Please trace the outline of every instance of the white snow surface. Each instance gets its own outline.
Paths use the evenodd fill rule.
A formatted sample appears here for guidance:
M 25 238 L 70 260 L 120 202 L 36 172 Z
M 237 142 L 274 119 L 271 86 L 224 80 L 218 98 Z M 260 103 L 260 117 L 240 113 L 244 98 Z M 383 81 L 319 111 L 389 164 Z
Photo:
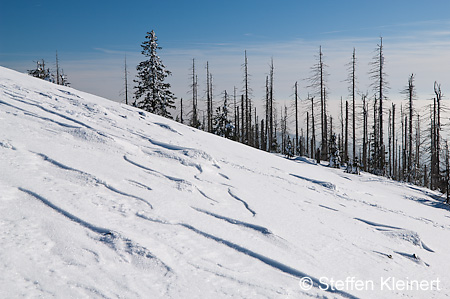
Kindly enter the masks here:
M 7 298 L 264 298 L 450 298 L 450 213 L 439 194 L 426 189 L 367 174 L 353 175 L 299 158 L 291 160 L 251 148 L 140 110 L 66 87 L 56 85 L 0 67 L 0 298 Z M 308 291 L 299 283 L 307 277 L 314 283 Z M 367 287 L 362 289 L 348 283 L 351 279 L 367 283 Z M 330 280 L 348 282 L 345 286 L 328 287 Z M 414 281 L 431 284 L 427 289 L 418 289 Z M 406 287 L 392 286 L 391 281 L 406 281 Z

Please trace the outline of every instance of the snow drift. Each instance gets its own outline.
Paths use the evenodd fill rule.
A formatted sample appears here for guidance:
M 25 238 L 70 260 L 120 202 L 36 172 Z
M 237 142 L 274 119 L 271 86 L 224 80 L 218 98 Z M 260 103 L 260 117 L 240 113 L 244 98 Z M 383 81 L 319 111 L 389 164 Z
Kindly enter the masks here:
M 449 296 L 450 234 L 450 213 L 437 194 L 428 190 L 363 173 L 358 176 L 311 163 L 306 159 L 290 160 L 245 146 L 130 107 L 72 89 L 52 84 L 0 67 L 0 297 L 199 298 L 302 298 L 309 297 L 332 298 L 445 298 Z M 414 281 L 430 283 L 429 289 L 417 289 Z M 372 282 L 360 289 L 350 281 Z M 394 281 L 406 282 L 406 287 L 394 285 Z

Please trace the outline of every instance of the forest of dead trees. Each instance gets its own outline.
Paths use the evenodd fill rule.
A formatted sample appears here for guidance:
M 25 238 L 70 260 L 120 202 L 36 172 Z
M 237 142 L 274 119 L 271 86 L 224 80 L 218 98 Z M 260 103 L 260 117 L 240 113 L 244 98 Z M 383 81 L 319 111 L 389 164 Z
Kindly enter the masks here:
M 443 96 L 440 84 L 435 82 L 433 88 L 434 96 L 426 107 L 416 107 L 415 75 L 411 74 L 405 81 L 403 92 L 407 104 L 395 104 L 389 101 L 387 96 L 388 84 L 386 79 L 383 41 L 381 37 L 370 66 L 371 93 L 362 94 L 357 92 L 357 66 L 356 49 L 351 53 L 348 65 L 348 74 L 349 100 L 340 100 L 340 109 L 338 119 L 334 119 L 328 111 L 327 66 L 323 60 L 323 54 L 320 46 L 317 62 L 311 67 L 311 76 L 307 79 L 309 92 L 305 99 L 300 100 L 298 83 L 294 82 L 294 95 L 291 105 L 277 105 L 274 96 L 274 67 L 271 61 L 265 83 L 264 111 L 256 111 L 255 100 L 251 98 L 247 52 L 244 52 L 242 90 L 234 86 L 231 97 L 225 90 L 220 99 L 213 100 L 213 78 L 207 62 L 206 73 L 206 93 L 203 99 L 198 98 L 198 77 L 194 58 L 191 69 L 191 100 L 184 101 L 180 98 L 177 121 L 216 134 L 218 129 L 215 120 L 218 116 L 214 112 L 213 103 L 225 102 L 218 111 L 228 110 L 229 134 L 222 136 L 268 152 L 279 153 L 290 157 L 303 156 L 320 161 L 330 161 L 330 167 L 343 167 L 352 172 L 361 170 L 393 179 L 441 191 L 446 196 L 445 201 L 449 203 L 450 166 L 447 140 L 441 137 L 442 127 Z M 288 123 L 288 115 L 295 120 L 293 126 Z M 199 105 L 201 101 L 205 101 L 203 110 Z
M 328 161 L 330 167 L 343 168 L 352 173 L 356 173 L 360 170 L 440 191 L 446 196 L 445 201 L 450 204 L 449 186 L 450 180 L 450 167 L 448 141 L 442 136 L 444 103 L 440 84 L 436 81 L 431 88 L 435 95 L 424 108 L 416 105 L 415 74 L 405 78 L 405 86 L 402 91 L 405 102 L 401 104 L 390 102 L 387 96 L 388 84 L 385 71 L 385 62 L 382 37 L 377 45 L 370 66 L 371 92 L 360 93 L 357 84 L 358 66 L 355 48 L 349 56 L 347 84 L 349 92 L 348 100 L 340 99 L 339 115 L 335 120 L 327 108 L 329 99 L 327 81 L 328 74 L 321 46 L 318 52 L 317 59 L 310 69 L 310 76 L 305 78 L 307 95 L 301 100 L 299 94 L 299 83 L 293 82 L 294 93 L 290 105 L 279 105 L 274 98 L 274 63 L 272 58 L 265 80 L 265 95 L 263 101 L 263 111 L 257 111 L 257 100 L 252 98 L 247 51 L 244 52 L 242 68 L 242 85 L 233 88 L 231 93 L 214 91 L 213 76 L 207 61 L 205 70 L 206 82 L 205 92 L 199 97 L 199 77 L 195 59 L 192 59 L 190 74 L 190 99 L 175 101 L 176 97 L 169 91 L 171 85 L 162 81 L 170 74 L 156 53 L 159 48 L 154 31 L 148 33 L 142 45 L 142 54 L 149 58 L 137 66 L 139 73 L 133 103 L 128 100 L 128 80 L 127 65 L 125 59 L 125 103 L 172 119 L 170 111 L 177 107 L 176 121 L 268 152 L 284 154 L 288 157 L 301 156 L 319 161 Z M 67 86 L 66 75 L 59 71 L 58 60 L 56 55 L 57 75 L 51 74 L 42 61 L 38 61 L 36 69 L 28 72 L 33 76 Z

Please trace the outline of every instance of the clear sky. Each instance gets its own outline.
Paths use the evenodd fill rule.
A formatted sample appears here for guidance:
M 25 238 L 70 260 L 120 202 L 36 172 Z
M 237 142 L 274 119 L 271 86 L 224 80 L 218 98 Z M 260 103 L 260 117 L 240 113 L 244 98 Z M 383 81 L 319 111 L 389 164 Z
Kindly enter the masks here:
M 370 93 L 368 69 L 380 36 L 384 38 L 386 64 L 391 99 L 400 98 L 399 91 L 405 87 L 410 73 L 416 73 L 416 83 L 419 97 L 432 97 L 434 80 L 441 82 L 444 93 L 450 89 L 450 1 L 417 1 L 413 0 L 351 1 L 254 0 L 200 1 L 165 0 L 153 1 L 69 1 L 37 0 L 14 1 L 0 0 L 0 65 L 23 72 L 36 66 L 34 61 L 44 58 L 54 68 L 55 50 L 59 53 L 60 63 L 73 87 L 118 101 L 123 100 L 123 61 L 126 54 L 131 78 L 135 76 L 135 66 L 144 58 L 140 53 L 140 45 L 147 31 L 155 30 L 162 48 L 159 54 L 166 66 L 173 74 L 169 80 L 177 97 L 189 98 L 189 75 L 192 58 L 196 58 L 200 87 L 200 97 L 205 87 L 205 65 L 208 60 L 214 79 L 216 101 L 225 88 L 230 94 L 235 87 L 242 89 L 242 67 L 244 50 L 248 51 L 249 67 L 254 100 L 262 102 L 265 78 L 269 70 L 270 58 L 274 58 L 275 72 L 275 95 L 280 101 L 292 98 L 292 86 L 299 81 L 301 99 L 308 93 L 306 80 L 315 61 L 319 46 L 322 46 L 329 75 L 328 82 L 331 100 L 348 96 L 345 65 L 350 61 L 352 51 L 355 46 L 358 63 L 357 73 L 360 91 Z

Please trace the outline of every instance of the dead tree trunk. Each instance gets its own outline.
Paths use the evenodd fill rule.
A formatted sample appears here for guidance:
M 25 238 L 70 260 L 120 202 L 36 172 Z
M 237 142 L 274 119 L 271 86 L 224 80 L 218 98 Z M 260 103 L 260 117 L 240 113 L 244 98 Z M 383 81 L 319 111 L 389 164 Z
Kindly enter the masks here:
M 299 147 L 298 140 L 299 142 L 298 129 L 298 90 L 297 81 L 295 84 L 295 130 L 296 134 L 295 143 L 295 149 L 294 151 L 295 155 L 298 155 Z
M 396 173 L 396 154 L 395 135 L 395 104 L 392 104 L 392 126 L 391 124 L 392 129 L 392 133 L 393 151 L 392 155 L 393 165 L 392 164 L 393 171 L 393 177 L 396 178 L 397 178 Z
M 363 148 L 362 159 L 363 167 L 364 171 L 367 171 L 367 153 L 368 133 L 368 106 L 366 102 L 366 95 L 362 95 L 363 107 Z
M 348 156 L 348 101 L 346 101 L 345 121 L 345 129 L 344 154 L 344 163 L 347 163 L 347 165 L 349 161 Z

